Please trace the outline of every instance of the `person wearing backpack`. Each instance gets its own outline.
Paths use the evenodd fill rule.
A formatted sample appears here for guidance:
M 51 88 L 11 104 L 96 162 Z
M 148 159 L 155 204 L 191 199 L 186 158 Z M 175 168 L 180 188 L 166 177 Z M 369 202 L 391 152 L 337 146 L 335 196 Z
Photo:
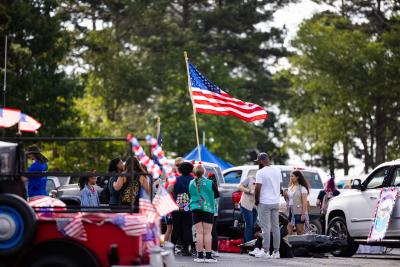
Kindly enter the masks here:
M 323 233 L 325 233 L 325 217 L 327 212 L 328 206 L 330 199 L 340 194 L 336 187 L 333 175 L 327 182 L 324 189 L 320 191 L 318 196 L 317 199 L 317 204 L 320 208 L 320 221 L 323 229 Z

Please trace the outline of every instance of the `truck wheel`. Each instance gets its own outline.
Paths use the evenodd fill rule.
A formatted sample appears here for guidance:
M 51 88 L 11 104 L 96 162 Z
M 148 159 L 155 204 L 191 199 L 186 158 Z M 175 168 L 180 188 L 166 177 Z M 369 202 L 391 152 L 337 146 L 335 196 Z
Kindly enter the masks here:
M 32 242 L 35 234 L 36 224 L 36 217 L 35 213 L 25 200 L 18 196 L 13 194 L 0 194 L 0 256 L 10 256 L 21 251 Z
M 342 239 L 346 239 L 348 243 L 347 246 L 344 246 L 341 248 L 331 252 L 332 255 L 338 257 L 351 257 L 357 252 L 359 245 L 359 244 L 354 243 L 348 232 L 346 222 L 344 218 L 340 216 L 336 217 L 335 217 L 329 222 L 327 231 L 327 235 L 330 236 Z
M 54 239 L 56 240 L 47 241 L 36 246 L 26 255 L 23 256 L 24 260 L 17 266 L 42 267 L 79 267 L 83 266 L 88 267 L 96 267 L 101 266 L 98 259 L 89 249 L 77 242 L 70 240 L 58 239 Z

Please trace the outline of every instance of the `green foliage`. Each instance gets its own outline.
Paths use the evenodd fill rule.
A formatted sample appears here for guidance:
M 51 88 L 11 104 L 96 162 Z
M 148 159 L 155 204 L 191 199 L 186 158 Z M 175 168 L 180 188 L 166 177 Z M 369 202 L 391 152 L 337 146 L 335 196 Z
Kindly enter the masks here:
M 366 170 L 384 161 L 391 156 L 388 152 L 395 143 L 399 134 L 399 109 L 393 107 L 398 107 L 400 97 L 398 60 L 400 55 L 398 47 L 399 37 L 399 21 L 393 17 L 391 22 L 392 26 L 390 30 L 379 35 L 371 36 L 348 19 L 332 14 L 327 13 L 318 15 L 302 24 L 293 45 L 299 52 L 291 58 L 292 68 L 290 72 L 282 73 L 282 77 L 287 77 L 291 82 L 292 86 L 290 90 L 291 97 L 286 106 L 295 120 L 293 132 L 300 140 L 299 149 L 312 155 L 319 155 L 333 157 L 333 147 L 338 144 L 351 142 L 356 151 L 361 149 L 366 165 Z

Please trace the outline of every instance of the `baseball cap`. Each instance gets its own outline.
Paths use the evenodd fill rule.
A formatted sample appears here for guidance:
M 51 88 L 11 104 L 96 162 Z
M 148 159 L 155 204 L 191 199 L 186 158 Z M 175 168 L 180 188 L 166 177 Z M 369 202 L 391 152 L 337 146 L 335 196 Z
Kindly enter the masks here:
M 269 155 L 267 153 L 263 152 L 259 153 L 257 156 L 257 160 L 256 158 L 255 162 L 258 162 L 262 160 L 269 160 Z

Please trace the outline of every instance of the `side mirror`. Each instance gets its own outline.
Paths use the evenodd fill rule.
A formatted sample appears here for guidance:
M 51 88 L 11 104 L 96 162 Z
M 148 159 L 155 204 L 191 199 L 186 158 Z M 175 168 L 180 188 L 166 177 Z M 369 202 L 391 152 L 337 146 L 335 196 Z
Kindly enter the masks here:
M 57 194 L 57 190 L 51 190 L 49 194 L 50 197 L 55 198 L 56 198 Z
M 361 179 L 354 179 L 352 182 L 351 187 L 352 189 L 363 190 L 362 185 Z

